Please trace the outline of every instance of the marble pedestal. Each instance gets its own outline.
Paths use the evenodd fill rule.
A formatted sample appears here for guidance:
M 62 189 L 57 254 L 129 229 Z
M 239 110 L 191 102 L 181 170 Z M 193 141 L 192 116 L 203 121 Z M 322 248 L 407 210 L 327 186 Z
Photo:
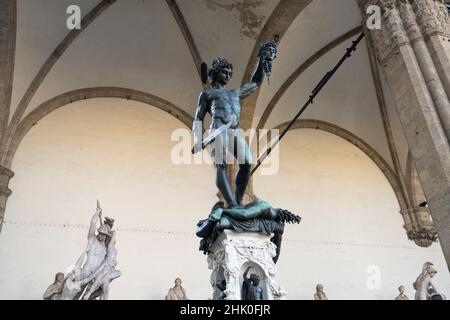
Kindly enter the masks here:
M 217 300 L 222 292 L 215 286 L 225 280 L 227 285 L 225 290 L 226 300 L 241 300 L 242 292 L 243 274 L 248 267 L 253 267 L 247 276 L 249 277 L 251 273 L 257 273 L 260 278 L 260 286 L 263 290 L 263 298 L 266 300 L 278 300 L 285 299 L 287 294 L 283 287 L 279 285 L 275 280 L 277 268 L 272 258 L 276 255 L 276 246 L 270 241 L 270 237 L 257 233 L 247 232 L 243 233 L 239 233 L 229 230 L 224 230 L 214 243 L 208 256 L 208 267 L 212 270 L 211 279 L 211 284 L 213 288 L 213 300 Z

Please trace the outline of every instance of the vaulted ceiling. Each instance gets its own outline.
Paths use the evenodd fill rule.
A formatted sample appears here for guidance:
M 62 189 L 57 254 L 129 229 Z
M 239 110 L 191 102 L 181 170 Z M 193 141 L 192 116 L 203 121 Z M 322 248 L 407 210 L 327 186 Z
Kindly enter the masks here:
M 279 54 L 275 62 L 270 87 L 265 81 L 258 95 L 244 105 L 244 113 L 252 127 L 273 128 L 289 120 L 306 100 L 310 92 L 326 72 L 332 68 L 361 30 L 361 14 L 354 0 L 146 0 L 17 0 L 17 32 L 14 77 L 10 119 L 16 114 L 21 120 L 42 104 L 56 96 L 75 90 L 94 87 L 114 87 L 131 89 L 159 98 L 172 104 L 193 117 L 202 86 L 199 76 L 199 62 L 204 61 L 210 64 L 215 57 L 225 57 L 234 64 L 234 75 L 230 86 L 237 87 L 248 78 L 255 65 L 255 50 L 260 42 L 272 39 L 277 33 L 280 37 Z M 326 121 L 351 132 L 370 144 L 388 163 L 392 164 L 371 72 L 367 46 L 364 39 L 355 53 L 329 83 L 303 118 Z M 406 163 L 407 148 L 387 87 L 383 82 L 390 116 L 402 163 Z M 67 6 L 78 4 L 85 20 L 79 32 L 71 32 L 66 28 Z

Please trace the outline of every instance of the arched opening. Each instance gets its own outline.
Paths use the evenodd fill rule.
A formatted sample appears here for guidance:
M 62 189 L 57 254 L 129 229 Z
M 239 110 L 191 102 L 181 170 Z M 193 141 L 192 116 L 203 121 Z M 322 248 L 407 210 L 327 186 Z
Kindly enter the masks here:
M 146 92 L 120 87 L 89 87 L 63 93 L 44 102 L 28 114 L 25 118 L 20 121 L 17 128 L 12 135 L 8 136 L 6 143 L 6 153 L 2 154 L 1 164 L 6 167 L 10 168 L 16 151 L 22 140 L 31 128 L 37 124 L 40 120 L 52 112 L 63 106 L 70 104 L 77 101 L 98 98 L 119 98 L 128 100 L 141 102 L 153 106 L 170 114 L 190 128 L 192 121 L 192 117 L 180 108 L 170 102 L 152 94 Z

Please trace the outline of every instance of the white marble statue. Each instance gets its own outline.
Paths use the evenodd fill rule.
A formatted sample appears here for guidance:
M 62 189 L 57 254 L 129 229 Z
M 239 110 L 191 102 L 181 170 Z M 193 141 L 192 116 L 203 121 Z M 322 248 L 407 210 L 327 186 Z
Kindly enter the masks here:
M 432 279 L 437 272 L 434 267 L 432 263 L 426 262 L 423 266 L 422 273 L 418 276 L 416 280 L 413 284 L 413 286 L 416 291 L 415 296 L 415 300 L 430 300 L 430 290 L 437 293 L 437 291 L 432 281 Z
M 185 290 L 181 285 L 182 284 L 182 280 L 180 278 L 176 278 L 174 282 L 175 284 L 175 286 L 174 287 L 169 289 L 168 293 L 165 298 L 165 300 L 189 300 L 187 297 Z
M 59 300 L 63 289 L 64 283 L 64 273 L 58 272 L 55 276 L 55 281 L 48 287 L 43 296 L 44 301 L 45 300 Z
M 402 284 L 401 287 L 400 285 L 398 289 L 399 291 L 399 295 L 394 299 L 397 300 L 409 300 L 408 296 L 405 293 L 405 288 Z
M 317 300 L 328 300 L 328 299 L 324 291 L 323 286 L 322 284 L 317 284 L 316 287 L 316 293 L 314 295 L 314 299 Z
M 62 290 L 51 296 L 53 299 L 64 300 L 94 299 L 97 298 L 104 300 L 108 299 L 109 287 L 111 281 L 121 276 L 120 271 L 116 270 L 117 260 L 116 261 L 117 251 L 115 247 L 116 241 L 116 232 L 112 230 L 114 220 L 110 218 L 106 217 L 104 222 L 102 219 L 102 209 L 97 201 L 97 209 L 91 220 L 88 236 L 88 244 L 86 249 L 79 257 L 74 268 L 65 276 L 62 288 L 56 285 L 57 281 L 46 290 L 52 293 L 52 287 Z M 97 230 L 97 221 L 100 221 L 100 226 Z M 46 292 L 43 297 L 49 296 Z
M 101 289 L 101 293 L 100 300 L 107 300 L 109 292 L 109 284 L 115 279 L 121 276 L 121 272 L 115 269 L 117 262 L 116 255 L 117 257 L 117 251 L 115 247 L 116 239 L 116 231 L 111 231 L 112 237 L 108 244 L 107 253 L 106 257 L 102 264 L 94 274 L 94 280 L 92 284 L 89 289 L 83 297 L 84 300 L 89 300 L 92 295 L 96 290 Z
M 60 296 L 58 300 L 78 300 L 82 297 L 83 293 L 83 289 L 86 288 L 87 284 L 93 280 L 94 274 L 84 279 L 81 276 L 81 269 L 77 268 L 69 273 L 66 277 L 64 281 L 64 285 Z
M 88 244 L 85 253 L 82 254 L 78 260 L 75 268 L 81 268 L 81 277 L 85 278 L 91 275 L 99 269 L 106 257 L 107 251 L 107 246 L 106 242 L 111 236 L 110 228 L 103 223 L 101 215 L 102 215 L 102 211 L 98 203 L 97 205 L 97 209 L 91 220 L 91 223 L 88 235 Z M 98 229 L 96 235 L 96 224 L 98 219 L 100 222 L 100 226 Z

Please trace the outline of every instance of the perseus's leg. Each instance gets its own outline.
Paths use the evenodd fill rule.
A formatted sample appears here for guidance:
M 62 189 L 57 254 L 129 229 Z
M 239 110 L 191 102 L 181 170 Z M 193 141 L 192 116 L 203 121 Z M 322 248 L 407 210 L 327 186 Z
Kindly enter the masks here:
M 226 132 L 225 132 L 216 137 L 214 144 L 214 148 L 212 152 L 212 156 L 214 160 L 216 168 L 216 185 L 218 189 L 227 203 L 229 207 L 236 207 L 237 203 L 232 192 L 230 182 L 228 176 L 227 163 L 228 165 L 227 153 L 228 137 Z
M 233 156 L 237 159 L 239 166 L 239 170 L 237 174 L 235 180 L 235 198 L 238 205 L 242 205 L 243 197 L 247 188 L 250 177 L 252 159 L 250 150 L 245 140 L 245 138 L 240 135 L 238 130 L 233 134 Z
M 230 183 L 228 178 L 228 174 L 227 165 L 225 164 L 219 164 L 221 165 L 216 165 L 216 183 L 217 187 L 222 195 L 226 201 L 229 207 L 236 207 L 237 203 L 232 192 Z

